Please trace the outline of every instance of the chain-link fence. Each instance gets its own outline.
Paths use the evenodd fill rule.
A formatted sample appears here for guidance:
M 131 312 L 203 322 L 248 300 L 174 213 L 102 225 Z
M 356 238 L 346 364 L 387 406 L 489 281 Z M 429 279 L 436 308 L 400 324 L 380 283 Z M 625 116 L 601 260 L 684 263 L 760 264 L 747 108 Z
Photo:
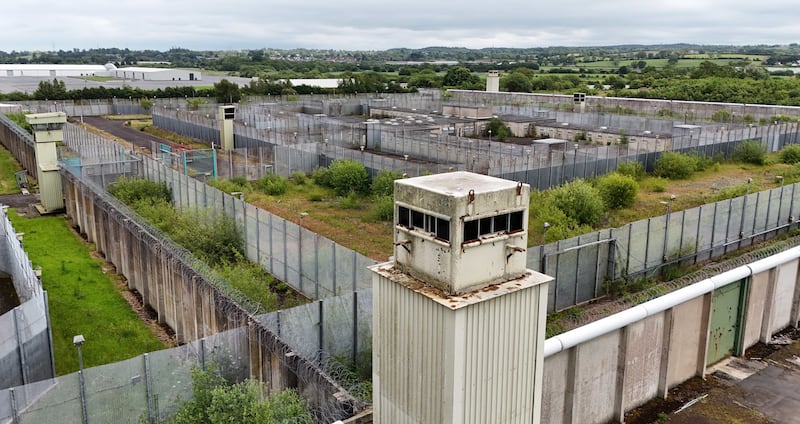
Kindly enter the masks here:
M 248 338 L 247 329 L 234 329 L 188 343 L 180 347 L 154 352 L 119 362 L 91 368 L 67 375 L 35 383 L 0 391 L 0 420 L 10 420 L 16 423 L 43 423 L 48 422 L 71 423 L 91 422 L 138 423 L 164 423 L 175 413 L 182 403 L 193 398 L 191 372 L 193 368 L 204 368 L 214 361 L 224 376 L 231 382 L 241 382 L 249 376 Z M 91 339 L 84 346 L 87 355 L 91 354 Z
M 623 279 L 642 275 L 658 270 L 667 265 L 682 263 L 695 263 L 720 257 L 737 250 L 785 233 L 797 227 L 796 215 L 800 209 L 800 182 L 754 193 L 630 223 L 620 228 L 608 229 L 528 249 L 528 267 L 556 277 L 556 282 L 549 287 L 549 311 L 559 310 L 595 299 Z
M 43 290 L 39 279 L 8 217 L 6 207 L 0 207 L 0 270 L 9 275 L 21 304 L 0 316 L 0 373 L 3 377 L 0 381 L 0 387 L 5 388 L 51 378 L 55 375 L 47 296 Z
M 234 218 L 242 227 L 245 240 L 245 252 L 248 259 L 259 264 L 268 272 L 310 298 L 318 299 L 369 287 L 371 283 L 371 276 L 366 267 L 375 263 L 370 259 L 287 220 L 256 207 L 242 199 L 235 197 L 195 179 L 191 178 L 148 158 L 144 158 L 142 175 L 154 181 L 166 183 L 172 190 L 176 206 L 182 208 L 211 208 Z

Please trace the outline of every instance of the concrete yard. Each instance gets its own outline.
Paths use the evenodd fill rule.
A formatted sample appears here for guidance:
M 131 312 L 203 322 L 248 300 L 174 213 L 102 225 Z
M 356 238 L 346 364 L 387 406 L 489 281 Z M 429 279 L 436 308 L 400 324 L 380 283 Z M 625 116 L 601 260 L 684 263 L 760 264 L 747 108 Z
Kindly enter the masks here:
M 670 390 L 667 399 L 652 401 L 626 415 L 625 423 L 662 423 L 685 424 L 760 423 L 800 424 L 800 329 L 790 329 L 773 338 L 772 343 L 767 345 L 761 343 L 748 350 L 743 358 L 729 358 L 709 368 L 705 380 L 696 377 Z

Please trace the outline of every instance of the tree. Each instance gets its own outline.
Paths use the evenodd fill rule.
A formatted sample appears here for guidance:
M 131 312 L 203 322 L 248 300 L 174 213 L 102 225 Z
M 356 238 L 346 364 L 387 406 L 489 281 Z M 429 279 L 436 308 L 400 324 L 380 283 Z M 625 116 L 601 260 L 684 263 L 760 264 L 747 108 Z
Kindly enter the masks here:
M 515 71 L 503 80 L 505 91 L 512 92 L 530 92 L 532 88 L 531 80 L 524 73 Z
M 40 81 L 37 89 L 33 94 L 34 98 L 38 100 L 64 100 L 69 98 L 64 82 L 54 78 L 52 83 L 48 81 Z
M 222 79 L 219 83 L 214 83 L 214 94 L 218 103 L 235 103 L 241 101 L 241 92 L 238 85 L 226 79 Z
M 450 68 L 443 79 L 443 85 L 453 87 L 462 87 L 466 85 L 470 85 L 481 82 L 478 76 L 472 74 L 468 68 L 461 66 L 455 66 Z
M 493 116 L 487 124 L 482 132 L 483 136 L 487 136 L 501 142 L 505 141 L 507 137 L 511 136 L 512 134 L 511 130 L 507 127 L 501 119 L 494 117 Z

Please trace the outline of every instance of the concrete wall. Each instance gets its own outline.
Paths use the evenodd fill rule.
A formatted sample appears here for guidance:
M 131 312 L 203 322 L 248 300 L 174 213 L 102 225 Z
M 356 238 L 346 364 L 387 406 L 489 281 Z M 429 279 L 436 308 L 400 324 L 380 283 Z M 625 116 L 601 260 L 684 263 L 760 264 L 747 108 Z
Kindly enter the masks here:
M 708 365 L 706 358 L 709 336 L 709 328 L 714 290 L 745 280 L 745 305 L 741 320 L 740 353 L 760 341 L 768 341 L 773 335 L 789 326 L 797 326 L 800 307 L 800 286 L 798 276 L 799 246 L 705 280 L 659 298 L 547 340 L 545 348 L 545 367 L 542 423 L 599 423 L 624 420 L 624 413 L 654 398 L 666 396 L 669 389 L 694 376 L 703 376 Z
M 734 115 L 738 121 L 746 115 L 750 115 L 757 120 L 761 118 L 768 118 L 778 115 L 800 116 L 800 107 L 794 106 L 763 105 L 757 104 L 705 102 L 652 99 L 622 98 L 595 96 L 586 96 L 585 111 L 608 110 L 613 110 L 617 107 L 630 109 L 644 114 L 655 115 L 662 111 L 668 111 L 673 117 L 680 117 L 682 121 L 686 115 L 690 118 L 706 120 L 711 118 L 716 111 L 725 110 Z M 529 105 L 541 108 L 554 108 L 567 111 L 573 111 L 573 95 L 562 95 L 527 93 L 493 93 L 481 91 L 448 90 L 452 97 L 448 99 L 449 104 L 460 101 L 491 105 Z
M 89 184 L 67 170 L 62 170 L 67 213 L 73 224 L 117 269 L 127 280 L 129 288 L 136 290 L 141 294 L 145 303 L 156 311 L 159 322 L 168 325 L 175 331 L 178 342 L 183 343 L 230 329 L 247 327 L 250 364 L 249 376 L 265 382 L 275 391 L 295 386 L 309 401 L 312 406 L 328 411 L 342 410 L 351 413 L 359 409 L 358 403 L 313 363 L 297 354 L 235 300 L 220 290 L 193 267 L 194 262 L 169 240 L 156 237 L 157 232 L 130 217 L 131 212 L 97 187 Z

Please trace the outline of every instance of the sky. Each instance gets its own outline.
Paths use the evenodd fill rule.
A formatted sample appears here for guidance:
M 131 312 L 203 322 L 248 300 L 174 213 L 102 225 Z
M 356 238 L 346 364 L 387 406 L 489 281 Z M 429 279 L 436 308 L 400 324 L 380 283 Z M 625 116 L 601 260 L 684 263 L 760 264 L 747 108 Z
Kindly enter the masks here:
M 348 50 L 382 50 L 401 47 L 418 48 L 433 46 L 478 48 L 497 47 L 601 46 L 623 44 L 661 44 L 684 43 L 715 45 L 789 44 L 800 41 L 796 0 L 769 0 L 765 2 L 748 0 L 566 0 L 546 2 L 533 0 L 508 0 L 498 3 L 482 0 L 407 0 L 398 2 L 375 0 L 192 0 L 138 0 L 134 1 L 84 0 L 25 0 L 4 2 L 0 14 L 0 51 L 45 51 L 115 47 L 120 48 L 165 50 L 176 47 L 198 50 L 230 50 L 272 48 L 286 49 L 297 48 Z

